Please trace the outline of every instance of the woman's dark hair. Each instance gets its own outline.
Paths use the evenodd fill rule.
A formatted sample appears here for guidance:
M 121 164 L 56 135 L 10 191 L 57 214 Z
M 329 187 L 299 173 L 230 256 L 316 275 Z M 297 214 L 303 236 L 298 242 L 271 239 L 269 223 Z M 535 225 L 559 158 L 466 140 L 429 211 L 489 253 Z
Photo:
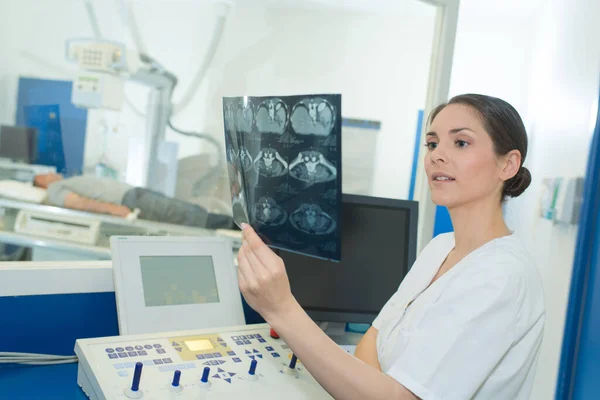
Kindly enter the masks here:
M 461 104 L 469 106 L 478 112 L 482 120 L 485 129 L 491 138 L 497 155 L 502 156 L 515 149 L 521 153 L 521 165 L 514 177 L 505 181 L 502 193 L 502 201 L 509 197 L 517 197 L 525 191 L 531 182 L 531 175 L 529 170 L 523 166 L 527 152 L 528 140 L 524 124 L 518 112 L 507 102 L 499 98 L 478 94 L 464 94 L 453 97 L 448 103 L 439 105 L 431 113 L 429 120 L 430 124 L 434 119 L 448 104 Z

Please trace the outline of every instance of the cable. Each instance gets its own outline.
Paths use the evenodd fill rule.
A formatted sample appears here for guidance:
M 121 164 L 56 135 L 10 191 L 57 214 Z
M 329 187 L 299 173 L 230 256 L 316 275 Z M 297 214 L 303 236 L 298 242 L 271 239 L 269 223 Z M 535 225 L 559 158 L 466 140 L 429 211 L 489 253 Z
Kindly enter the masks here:
M 93 32 L 96 37 L 100 39 L 102 36 L 99 26 L 98 20 L 96 16 L 94 8 L 91 0 L 86 0 L 85 2 L 85 6 L 87 13 L 88 18 Z
M 30 353 L 4 352 L 0 352 L 0 364 L 6 364 L 10 363 L 28 365 L 51 365 L 73 363 L 79 362 L 77 356 L 71 356 L 53 355 Z
M 204 79 L 209 68 L 212 63 L 223 34 L 229 8 L 228 4 L 225 5 L 225 10 L 222 15 L 220 15 L 215 26 L 210 44 L 201 66 L 187 90 L 179 102 L 173 106 L 173 115 L 176 115 L 187 107 Z
M 168 123 L 169 128 L 176 132 L 185 136 L 194 137 L 206 140 L 212 143 L 219 151 L 221 150 L 221 146 L 219 142 L 210 135 L 205 133 L 200 133 L 185 131 L 183 131 L 177 128 L 173 125 L 171 120 L 169 120 Z
M 207 182 L 210 182 L 211 179 L 220 175 L 221 167 L 223 163 L 223 157 L 221 145 L 218 141 L 208 134 L 185 131 L 183 131 L 175 127 L 169 119 L 168 124 L 169 128 L 176 132 L 185 136 L 207 140 L 215 146 L 217 150 L 218 159 L 216 165 L 211 168 L 205 175 L 195 182 L 193 189 L 193 195 L 198 196 L 203 193 Z
M 198 88 L 202 82 L 213 60 L 220 43 L 223 34 L 226 21 L 232 2 L 231 0 L 222 0 L 219 3 L 220 7 L 218 11 L 219 15 L 213 31 L 212 38 L 206 54 L 200 67 L 193 79 L 186 92 L 182 97 L 178 104 L 173 105 L 173 115 L 176 115 L 187 107 L 196 93 Z M 128 27 L 135 46 L 138 52 L 143 53 L 147 53 L 146 48 L 135 17 L 135 13 L 133 7 L 134 3 L 132 1 L 128 6 L 122 5 L 121 10 L 126 9 L 128 13 L 121 12 L 121 16 L 124 22 Z M 139 115 L 141 113 L 127 100 L 129 106 Z M 121 4 L 125 1 L 121 0 Z
M 142 53 L 147 53 L 145 44 L 144 45 L 134 13 L 133 8 L 133 2 L 130 2 L 127 8 L 127 18 L 124 22 L 129 26 L 133 41 L 138 51 Z

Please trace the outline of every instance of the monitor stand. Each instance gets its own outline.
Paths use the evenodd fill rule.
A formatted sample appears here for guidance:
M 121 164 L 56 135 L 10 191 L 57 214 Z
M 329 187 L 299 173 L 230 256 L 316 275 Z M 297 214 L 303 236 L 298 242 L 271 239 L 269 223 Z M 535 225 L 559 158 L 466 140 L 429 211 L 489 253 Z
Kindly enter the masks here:
M 319 322 L 320 327 L 327 335 L 331 337 L 336 336 L 342 336 L 345 334 L 346 330 L 346 323 L 340 322 Z
M 350 332 L 346 332 L 346 323 L 338 322 L 319 322 L 318 325 L 327 335 L 331 339 L 339 346 L 347 352 L 353 356 L 356 348 L 356 347 L 363 335 L 358 333 Z

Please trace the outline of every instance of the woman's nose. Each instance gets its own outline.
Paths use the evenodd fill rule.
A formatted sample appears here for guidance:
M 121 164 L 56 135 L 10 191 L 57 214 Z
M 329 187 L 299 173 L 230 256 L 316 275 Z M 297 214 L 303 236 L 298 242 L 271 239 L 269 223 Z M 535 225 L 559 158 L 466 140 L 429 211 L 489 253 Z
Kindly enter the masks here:
M 438 145 L 430 154 L 430 159 L 432 163 L 436 163 L 441 162 L 443 163 L 447 161 L 447 157 L 444 150 Z

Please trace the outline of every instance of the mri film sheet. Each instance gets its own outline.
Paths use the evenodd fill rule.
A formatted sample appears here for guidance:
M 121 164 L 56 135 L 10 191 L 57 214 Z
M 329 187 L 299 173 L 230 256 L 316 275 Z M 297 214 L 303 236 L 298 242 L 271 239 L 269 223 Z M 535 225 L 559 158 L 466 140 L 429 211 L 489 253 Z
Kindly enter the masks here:
M 231 97 L 223 99 L 223 106 L 226 146 L 234 219 L 239 226 L 242 222 L 250 223 L 269 246 L 327 259 L 340 261 L 341 171 L 341 96 L 328 94 L 272 97 Z

